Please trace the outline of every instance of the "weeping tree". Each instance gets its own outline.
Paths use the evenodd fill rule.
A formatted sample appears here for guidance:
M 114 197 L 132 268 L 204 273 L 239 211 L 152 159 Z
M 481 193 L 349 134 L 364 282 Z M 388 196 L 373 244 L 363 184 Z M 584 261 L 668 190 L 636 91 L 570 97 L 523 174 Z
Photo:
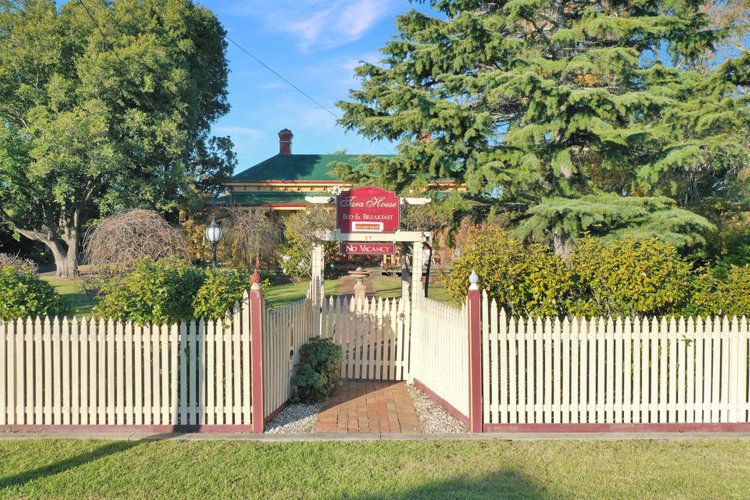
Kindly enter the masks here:
M 612 201 L 608 193 L 623 197 L 670 197 L 681 208 L 694 211 L 707 196 L 727 196 L 747 165 L 750 112 L 746 90 L 750 80 L 750 54 L 740 53 L 708 68 L 703 64 L 732 34 L 712 21 L 706 13 L 714 3 L 698 0 L 611 1 L 529 0 L 501 1 L 461 0 L 431 0 L 436 17 L 414 10 L 397 19 L 398 35 L 381 49 L 384 56 L 379 64 L 364 63 L 355 69 L 362 88 L 350 92 L 349 100 L 337 103 L 344 112 L 341 124 L 371 139 L 398 141 L 397 157 L 366 156 L 356 168 L 337 165 L 338 174 L 350 182 L 362 183 L 373 180 L 401 191 L 442 179 L 453 179 L 501 204 L 533 207 L 551 198 L 564 198 L 569 209 L 579 214 Z M 628 230 L 654 222 L 647 217 L 629 217 L 632 204 L 647 206 L 648 200 L 625 203 L 617 202 L 607 209 L 612 217 L 630 220 Z M 708 224 L 697 223 L 678 226 L 695 230 Z
M 76 1 L 58 7 L 53 0 L 0 0 L 0 222 L 18 235 L 44 243 L 54 255 L 58 276 L 68 277 L 76 273 L 82 232 L 91 220 L 125 208 L 148 207 L 164 212 L 196 205 L 201 197 L 210 196 L 233 170 L 235 162 L 230 139 L 209 136 L 210 125 L 228 111 L 225 31 L 212 13 L 188 0 L 139 0 L 89 1 L 86 8 Z

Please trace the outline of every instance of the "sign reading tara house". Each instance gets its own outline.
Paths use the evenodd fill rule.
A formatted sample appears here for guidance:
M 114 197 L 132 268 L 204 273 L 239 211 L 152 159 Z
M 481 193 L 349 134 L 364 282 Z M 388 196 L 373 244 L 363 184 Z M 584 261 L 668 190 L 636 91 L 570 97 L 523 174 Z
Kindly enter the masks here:
M 337 214 L 337 228 L 343 233 L 393 233 L 399 229 L 400 219 L 400 198 L 394 193 L 375 187 L 366 186 L 345 191 L 338 195 L 336 200 Z

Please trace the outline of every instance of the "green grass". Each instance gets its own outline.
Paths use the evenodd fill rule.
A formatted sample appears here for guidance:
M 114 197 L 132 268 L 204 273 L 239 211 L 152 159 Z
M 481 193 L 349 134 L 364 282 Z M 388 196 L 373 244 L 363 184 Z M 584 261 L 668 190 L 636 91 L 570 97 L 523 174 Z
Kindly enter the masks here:
M 570 498 L 742 498 L 750 491 L 750 441 L 674 441 L 467 441 L 270 443 L 165 440 L 138 442 L 59 440 L 0 440 L 0 497 L 249 497 L 258 498 L 343 497 L 370 498 L 456 498 L 547 497 Z
M 58 278 L 47 275 L 42 275 L 41 278 L 51 284 L 70 308 L 72 316 L 89 316 L 95 303 L 93 299 L 83 292 L 80 279 L 68 279 Z
M 387 298 L 401 297 L 401 282 L 400 278 L 390 278 L 384 277 L 382 278 L 375 278 L 372 280 L 375 296 Z M 450 305 L 454 307 L 460 307 L 448 293 L 446 287 L 441 283 L 430 283 L 428 293 L 430 299 Z
M 265 291 L 265 299 L 271 308 L 279 308 L 305 298 L 309 285 L 309 281 L 299 282 L 301 283 L 277 284 L 273 284 Z M 338 280 L 325 280 L 324 287 L 326 295 L 338 295 L 340 287 Z

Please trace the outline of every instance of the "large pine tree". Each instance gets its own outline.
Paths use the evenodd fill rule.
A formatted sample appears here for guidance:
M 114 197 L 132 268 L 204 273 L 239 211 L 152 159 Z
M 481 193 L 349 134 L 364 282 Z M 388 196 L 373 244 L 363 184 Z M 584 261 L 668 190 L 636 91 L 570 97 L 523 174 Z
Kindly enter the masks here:
M 606 193 L 632 197 L 669 196 L 682 207 L 694 208 L 705 196 L 721 195 L 734 184 L 747 161 L 750 114 L 745 86 L 750 83 L 747 69 L 750 57 L 727 61 L 708 72 L 699 64 L 731 33 L 711 26 L 703 0 L 515 0 L 511 1 L 431 0 L 432 6 L 440 12 L 433 17 L 414 10 L 398 18 L 399 35 L 381 49 L 385 57 L 380 65 L 362 64 L 356 70 L 363 87 L 350 93 L 350 101 L 338 103 L 345 112 L 341 124 L 370 138 L 399 141 L 397 158 L 370 157 L 357 171 L 342 169 L 341 174 L 358 183 L 373 177 L 399 190 L 440 178 L 451 178 L 467 184 L 472 192 L 499 195 L 500 200 L 526 203 L 532 207 L 551 197 L 575 198 Z

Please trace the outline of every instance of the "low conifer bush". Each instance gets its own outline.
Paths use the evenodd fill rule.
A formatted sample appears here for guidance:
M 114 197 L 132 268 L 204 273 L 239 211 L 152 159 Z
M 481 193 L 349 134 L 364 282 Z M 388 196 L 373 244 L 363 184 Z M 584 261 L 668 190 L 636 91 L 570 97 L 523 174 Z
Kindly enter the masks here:
M 335 344 L 330 338 L 314 338 L 300 348 L 300 360 L 296 368 L 296 372 L 292 380 L 292 402 L 311 403 L 321 402 L 329 397 L 340 383 L 341 376 L 342 350 L 340 346 Z

